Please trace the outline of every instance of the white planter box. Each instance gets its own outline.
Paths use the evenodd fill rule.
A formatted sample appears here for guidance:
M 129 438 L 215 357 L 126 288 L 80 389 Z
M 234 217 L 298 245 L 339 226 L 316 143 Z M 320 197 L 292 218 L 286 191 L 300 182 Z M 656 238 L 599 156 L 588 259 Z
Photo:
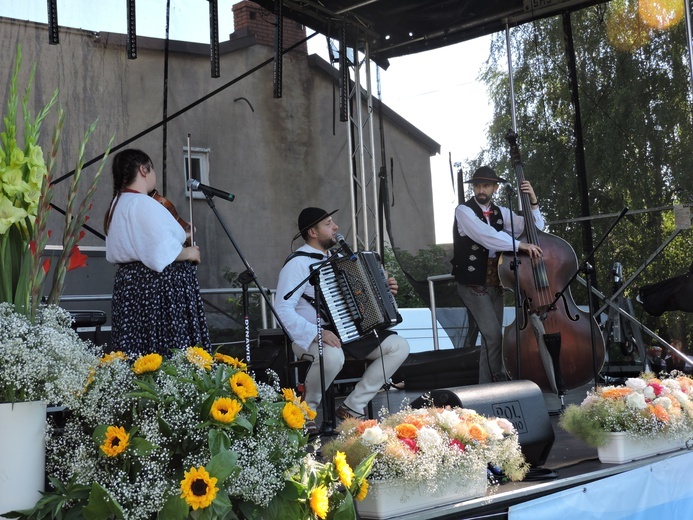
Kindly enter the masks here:
M 44 490 L 45 472 L 45 442 L 44 437 L 46 418 L 46 402 L 23 402 L 14 404 L 0 403 L 0 519 L 3 514 L 13 510 L 31 509 L 41 497 L 40 492 Z
M 370 481 L 369 491 L 364 501 L 355 501 L 357 510 L 361 518 L 376 519 L 386 519 L 401 515 L 485 496 L 487 487 L 487 480 L 486 469 L 474 480 L 459 478 L 448 478 L 437 487 L 435 491 L 431 491 L 424 485 L 407 482 L 389 480 L 385 481 Z
M 643 439 L 635 438 L 625 433 L 618 432 L 610 434 L 611 439 L 608 444 L 597 449 L 599 458 L 602 463 L 616 463 L 618 464 L 640 459 L 659 454 L 677 450 L 685 447 L 685 440 L 679 439 L 669 439 L 665 437 L 649 439 Z

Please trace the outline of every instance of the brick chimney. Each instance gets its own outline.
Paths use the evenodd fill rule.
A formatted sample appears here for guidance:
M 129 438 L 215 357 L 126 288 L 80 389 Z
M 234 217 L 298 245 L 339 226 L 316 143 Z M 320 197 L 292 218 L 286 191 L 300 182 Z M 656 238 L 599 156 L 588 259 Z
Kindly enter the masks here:
M 254 35 L 258 44 L 274 47 L 274 14 L 266 10 L 254 2 L 248 0 L 244 0 L 232 6 L 234 21 L 234 35 L 239 36 Z M 285 49 L 306 38 L 306 31 L 304 26 L 295 21 L 284 17 L 283 28 L 283 48 Z M 307 54 L 307 46 L 305 42 L 294 50 Z

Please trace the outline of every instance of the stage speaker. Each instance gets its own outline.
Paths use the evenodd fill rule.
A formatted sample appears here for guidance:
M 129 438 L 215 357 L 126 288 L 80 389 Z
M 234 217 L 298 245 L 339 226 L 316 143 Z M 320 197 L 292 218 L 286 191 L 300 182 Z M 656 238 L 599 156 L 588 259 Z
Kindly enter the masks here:
M 519 435 L 519 442 L 523 453 L 528 463 L 533 467 L 538 467 L 545 463 L 554 441 L 555 437 L 541 389 L 532 381 L 520 380 L 433 390 L 414 400 L 410 405 L 414 408 L 423 408 L 431 405 L 436 407 L 455 406 L 474 410 L 482 415 L 506 418 L 513 424 Z

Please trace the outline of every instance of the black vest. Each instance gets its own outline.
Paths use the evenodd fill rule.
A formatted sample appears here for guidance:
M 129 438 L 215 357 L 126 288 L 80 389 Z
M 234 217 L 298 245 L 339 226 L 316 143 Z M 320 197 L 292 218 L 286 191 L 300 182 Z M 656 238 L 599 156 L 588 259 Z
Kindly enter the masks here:
M 455 217 L 453 233 L 454 256 L 451 262 L 453 266 L 452 273 L 458 283 L 466 285 L 485 285 L 486 279 L 487 264 L 489 253 L 488 249 L 467 236 L 460 236 L 456 219 Z M 504 223 L 499 207 L 491 203 L 490 208 L 494 213 L 490 219 L 491 226 L 498 231 L 502 231 Z M 479 219 L 486 223 L 482 210 L 472 197 L 463 204 L 472 209 Z

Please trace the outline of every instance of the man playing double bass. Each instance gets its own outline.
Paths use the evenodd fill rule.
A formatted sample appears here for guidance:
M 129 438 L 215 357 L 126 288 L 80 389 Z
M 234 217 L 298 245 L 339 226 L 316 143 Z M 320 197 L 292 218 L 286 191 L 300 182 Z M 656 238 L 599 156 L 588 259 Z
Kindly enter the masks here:
M 539 258 L 543 254 L 541 248 L 536 245 L 511 238 L 512 229 L 518 238 L 525 229 L 523 217 L 512 213 L 507 207 L 497 206 L 492 199 L 504 179 L 498 177 L 493 169 L 487 166 L 483 166 L 475 171 L 468 183 L 472 184 L 474 196 L 456 208 L 453 234 L 454 252 L 452 273 L 458 283 L 458 294 L 476 322 L 482 337 L 479 365 L 479 384 L 508 380 L 503 364 L 503 292 L 498 273 L 498 262 L 500 253 L 513 250 L 513 243 L 518 251 L 527 253 L 530 257 Z M 539 208 L 538 200 L 529 181 L 524 180 L 519 189 L 528 195 L 535 224 L 539 230 L 543 230 L 545 223 Z

